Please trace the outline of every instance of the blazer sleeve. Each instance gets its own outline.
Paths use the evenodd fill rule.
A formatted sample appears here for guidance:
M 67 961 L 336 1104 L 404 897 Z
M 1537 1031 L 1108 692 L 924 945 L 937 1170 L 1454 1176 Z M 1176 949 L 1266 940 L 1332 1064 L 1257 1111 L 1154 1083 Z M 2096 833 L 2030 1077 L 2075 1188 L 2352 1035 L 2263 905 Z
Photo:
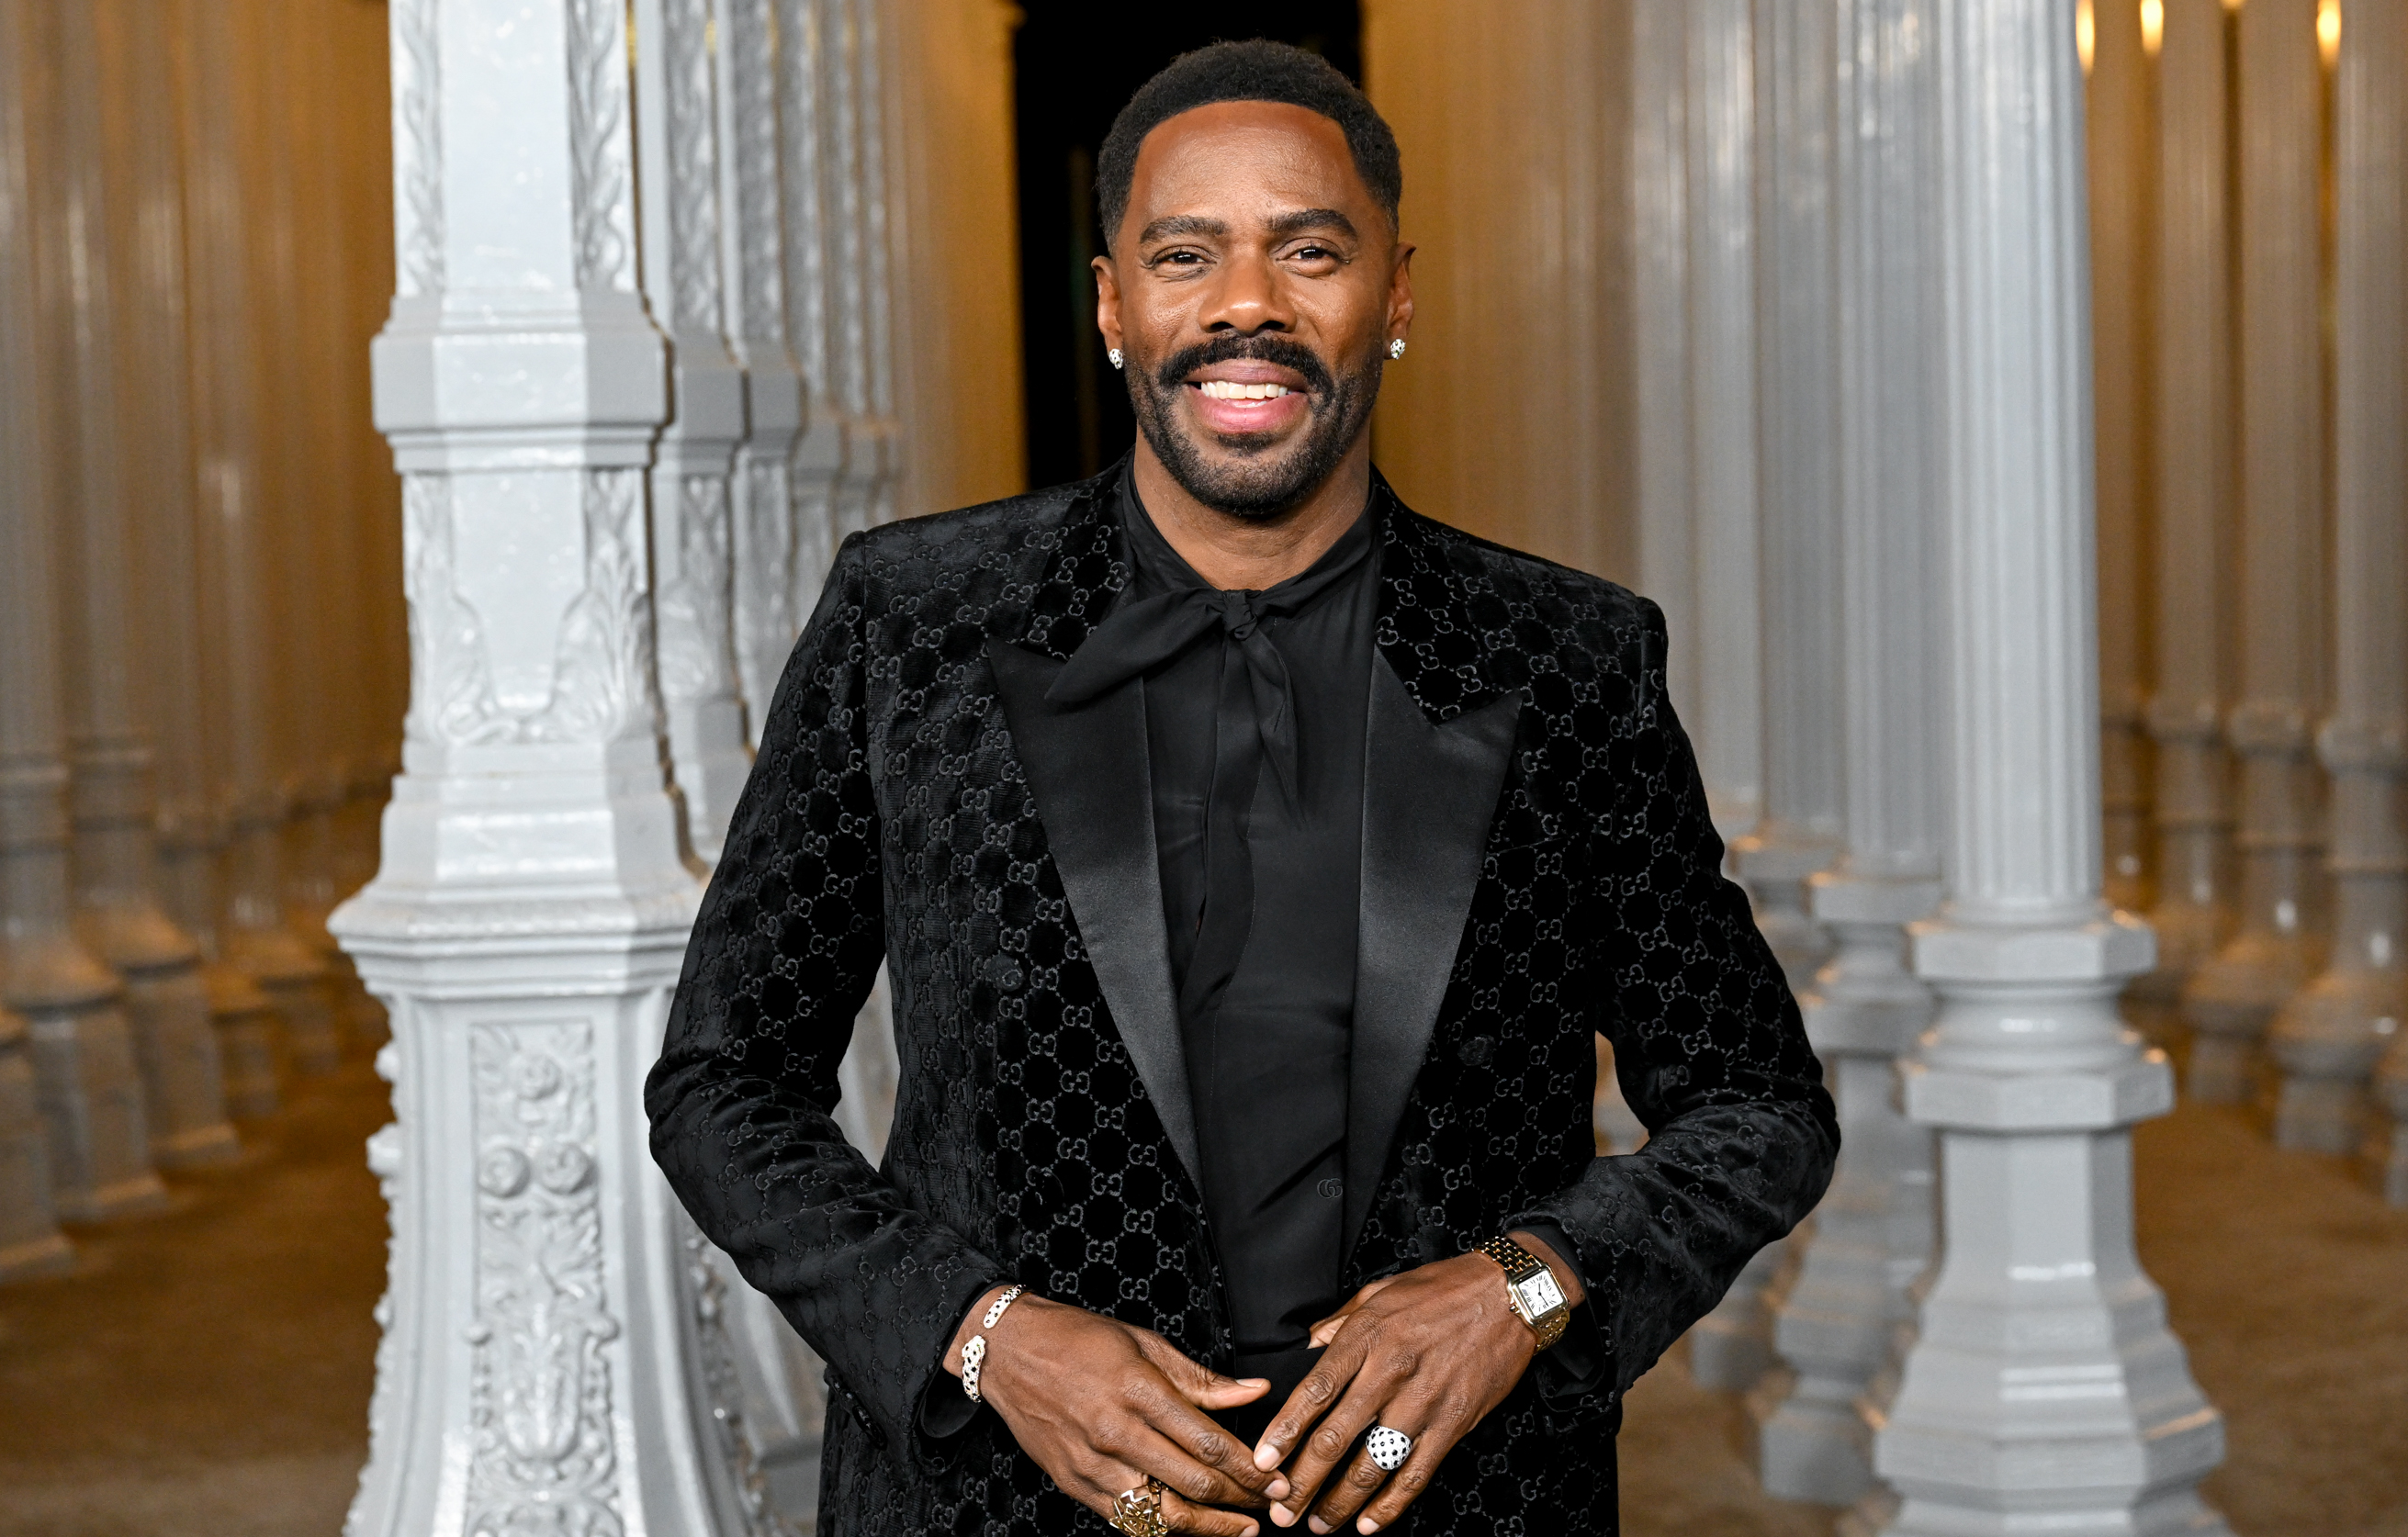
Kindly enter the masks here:
M 1833 1171 L 1840 1139 L 1834 1111 L 1790 990 L 1741 889 L 1722 875 L 1724 847 L 1712 823 L 1694 755 L 1665 692 L 1665 629 L 1660 609 L 1641 600 L 1643 621 L 1630 658 L 1637 699 L 1614 754 L 1616 788 L 1600 824 L 1591 910 L 1600 921 L 1598 1025 L 1614 1044 L 1618 1080 L 1651 1138 L 1637 1154 L 1595 1159 L 1578 1181 L 1508 1224 L 1550 1224 L 1570 1241 L 1611 1366 L 1598 1386 L 1618 1399 L 1692 1323 L 1716 1305 L 1752 1255 L 1787 1232 L 1819 1202 Z
M 922 1213 L 846 1139 L 832 1116 L 839 1098 L 838 1067 L 883 954 L 882 847 L 866 717 L 868 561 L 857 534 L 840 548 L 819 605 L 788 662 L 764 725 L 761 750 L 738 804 L 687 950 L 660 1058 L 645 1087 L 652 1155 L 695 1221 L 827 1362 L 887 1445 L 926 1460 L 935 1447 L 915 1430 L 915 1415 L 962 1316 L 1004 1272 L 963 1235 Z

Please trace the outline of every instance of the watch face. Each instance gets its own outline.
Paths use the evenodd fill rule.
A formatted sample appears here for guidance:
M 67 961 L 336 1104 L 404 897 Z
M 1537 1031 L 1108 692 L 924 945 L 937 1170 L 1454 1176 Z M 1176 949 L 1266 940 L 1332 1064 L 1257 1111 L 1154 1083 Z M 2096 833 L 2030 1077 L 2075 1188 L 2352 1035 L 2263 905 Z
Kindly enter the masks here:
M 1565 1305 L 1565 1297 L 1551 1271 L 1541 1270 L 1538 1274 L 1515 1284 L 1514 1289 L 1527 1316 L 1534 1320 Z

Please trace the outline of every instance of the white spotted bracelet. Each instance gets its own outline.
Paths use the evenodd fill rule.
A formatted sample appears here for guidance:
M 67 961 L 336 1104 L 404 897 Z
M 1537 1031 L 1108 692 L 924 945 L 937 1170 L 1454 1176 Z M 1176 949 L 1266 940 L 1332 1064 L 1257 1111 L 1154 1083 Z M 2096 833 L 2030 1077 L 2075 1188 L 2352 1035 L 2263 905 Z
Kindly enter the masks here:
M 987 1353 L 987 1344 L 983 1331 L 993 1330 L 1012 1302 L 1025 1293 L 1025 1287 L 1013 1285 L 1006 1288 L 987 1310 L 981 1320 L 981 1332 L 972 1336 L 962 1347 L 962 1386 L 967 1397 L 974 1403 L 982 1402 L 979 1386 L 982 1366 Z

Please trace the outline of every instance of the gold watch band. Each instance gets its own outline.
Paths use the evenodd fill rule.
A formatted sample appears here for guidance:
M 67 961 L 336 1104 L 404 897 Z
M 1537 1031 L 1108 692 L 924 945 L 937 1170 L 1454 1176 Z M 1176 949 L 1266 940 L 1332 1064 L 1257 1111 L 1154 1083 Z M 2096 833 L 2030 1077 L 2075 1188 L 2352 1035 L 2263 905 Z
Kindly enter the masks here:
M 1504 1272 L 1509 1308 L 1537 1335 L 1537 1348 L 1543 1351 L 1558 1342 L 1569 1324 L 1570 1311 L 1554 1284 L 1553 1274 L 1545 1262 L 1511 1237 L 1500 1235 L 1481 1245 L 1477 1251 L 1498 1263 Z M 1541 1275 L 1547 1276 L 1547 1290 L 1557 1293 L 1555 1303 L 1534 1316 L 1525 1303 L 1521 1288 L 1524 1283 L 1533 1281 Z

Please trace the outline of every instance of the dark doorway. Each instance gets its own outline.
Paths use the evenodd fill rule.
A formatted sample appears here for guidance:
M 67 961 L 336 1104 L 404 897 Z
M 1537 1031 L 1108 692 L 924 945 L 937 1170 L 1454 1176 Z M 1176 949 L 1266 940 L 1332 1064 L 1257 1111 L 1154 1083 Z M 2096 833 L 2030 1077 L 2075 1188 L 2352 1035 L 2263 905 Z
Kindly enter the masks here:
M 1016 101 L 1028 471 L 1032 486 L 1042 487 L 1094 474 L 1125 452 L 1136 432 L 1125 388 L 1111 371 L 1094 323 L 1095 292 L 1090 263 L 1100 248 L 1092 192 L 1095 158 L 1117 111 L 1142 83 L 1178 53 L 1219 39 L 1261 36 L 1288 41 L 1318 53 L 1360 82 L 1359 6 L 1352 0 L 1223 0 L 1208 20 L 1188 20 L 1175 7 L 1082 0 L 1022 0 L 1025 18 L 1016 40 Z

